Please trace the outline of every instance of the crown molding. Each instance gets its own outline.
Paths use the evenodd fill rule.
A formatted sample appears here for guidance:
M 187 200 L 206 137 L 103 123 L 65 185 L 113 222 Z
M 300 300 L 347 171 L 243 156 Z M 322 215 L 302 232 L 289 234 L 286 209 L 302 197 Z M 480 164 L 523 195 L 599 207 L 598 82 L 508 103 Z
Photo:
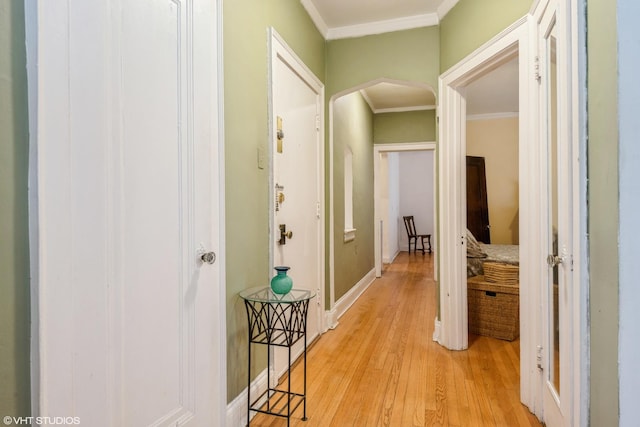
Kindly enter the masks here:
M 413 112 L 411 111 L 427 111 L 436 109 L 436 105 L 421 105 L 423 106 L 401 107 L 386 108 L 376 109 L 374 112 L 375 114 L 390 113 Z
M 368 105 L 370 109 L 373 114 L 394 113 L 398 113 L 416 111 L 422 111 L 435 110 L 437 106 L 433 105 L 425 105 L 402 107 L 380 108 L 376 108 L 373 102 L 367 94 L 365 88 L 358 91 L 361 95 Z
M 440 22 L 446 15 L 460 0 L 444 0 L 437 9 L 435 13 L 424 14 L 394 19 L 333 28 L 329 28 L 327 24 L 315 6 L 312 0 L 300 0 L 318 30 L 325 40 L 332 40 L 365 36 L 424 27 L 439 25 Z
M 301 3 L 306 10 L 318 30 L 321 34 L 325 40 L 327 40 L 329 29 L 326 23 L 311 0 L 301 0 Z
M 359 92 L 365 101 L 368 105 L 371 111 L 371 112 L 375 114 L 376 111 L 375 110 L 373 102 L 371 100 L 367 94 L 365 89 L 360 89 Z
M 457 4 L 459 0 L 444 0 L 437 9 L 437 15 L 439 20 L 442 20 L 451 9 Z
M 325 39 L 332 40 L 364 36 L 411 29 L 423 27 L 434 26 L 439 24 L 439 18 L 435 12 L 430 14 L 426 14 L 394 19 L 334 28 L 329 29 Z M 303 0 L 303 5 L 305 1 L 310 3 L 310 0 Z

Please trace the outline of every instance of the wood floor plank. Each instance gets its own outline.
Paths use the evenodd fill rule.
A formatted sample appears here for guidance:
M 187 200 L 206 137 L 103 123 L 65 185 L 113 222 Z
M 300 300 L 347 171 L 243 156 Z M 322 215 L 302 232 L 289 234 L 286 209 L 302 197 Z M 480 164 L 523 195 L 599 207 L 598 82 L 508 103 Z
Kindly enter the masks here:
M 376 280 L 340 320 L 338 327 L 323 334 L 308 351 L 308 388 L 307 421 L 301 421 L 302 412 L 299 408 L 292 416 L 291 427 L 335 427 L 476 426 L 540 426 L 539 421 L 519 401 L 519 343 L 502 341 L 491 338 L 470 335 L 468 351 L 448 351 L 433 341 L 432 337 L 437 309 L 435 283 L 433 279 L 433 255 L 400 253 L 393 264 L 385 266 L 383 277 Z M 287 420 L 258 413 L 250 422 L 253 427 L 284 427 Z M 301 367 L 299 362 L 292 371 L 292 387 L 302 388 Z

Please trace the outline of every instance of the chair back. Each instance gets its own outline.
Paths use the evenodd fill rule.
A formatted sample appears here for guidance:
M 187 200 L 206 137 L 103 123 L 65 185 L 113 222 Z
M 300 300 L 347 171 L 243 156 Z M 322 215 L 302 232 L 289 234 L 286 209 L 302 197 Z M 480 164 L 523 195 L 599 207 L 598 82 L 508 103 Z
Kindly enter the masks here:
M 417 235 L 415 226 L 414 221 L 414 217 L 412 216 L 403 216 L 403 218 L 408 237 L 414 237 Z

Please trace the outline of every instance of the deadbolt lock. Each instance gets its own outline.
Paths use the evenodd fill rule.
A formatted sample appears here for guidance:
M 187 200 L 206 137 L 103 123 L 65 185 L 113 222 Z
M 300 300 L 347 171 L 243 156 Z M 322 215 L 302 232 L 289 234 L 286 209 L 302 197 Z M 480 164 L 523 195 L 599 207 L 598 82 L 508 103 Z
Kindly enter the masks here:
M 279 227 L 280 231 L 280 235 L 279 244 L 283 245 L 286 244 L 286 240 L 287 238 L 291 239 L 293 235 L 292 231 L 286 231 L 286 224 L 280 224 Z

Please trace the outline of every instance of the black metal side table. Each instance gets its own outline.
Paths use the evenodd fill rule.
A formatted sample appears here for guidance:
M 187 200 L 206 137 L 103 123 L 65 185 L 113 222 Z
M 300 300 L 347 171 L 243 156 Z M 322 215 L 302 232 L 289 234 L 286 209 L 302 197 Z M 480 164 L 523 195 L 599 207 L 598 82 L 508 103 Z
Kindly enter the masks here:
M 269 287 L 247 289 L 239 293 L 240 297 L 244 299 L 248 322 L 248 383 L 247 427 L 250 423 L 250 412 L 253 411 L 287 418 L 287 426 L 289 426 L 291 415 L 301 404 L 303 408 L 303 420 L 306 421 L 306 395 L 307 381 L 306 377 L 307 341 L 307 318 L 309 302 L 315 295 L 313 291 L 298 289 L 292 289 L 288 294 L 282 295 L 275 294 Z M 270 347 L 267 351 L 267 390 L 255 399 L 251 401 L 251 344 L 261 344 L 269 346 L 286 347 L 288 351 L 288 368 L 287 389 L 272 388 L 270 375 L 271 355 Z M 291 349 L 300 339 L 304 340 L 304 356 L 303 387 L 302 392 L 291 392 Z M 266 402 L 261 405 L 259 403 L 266 395 Z

